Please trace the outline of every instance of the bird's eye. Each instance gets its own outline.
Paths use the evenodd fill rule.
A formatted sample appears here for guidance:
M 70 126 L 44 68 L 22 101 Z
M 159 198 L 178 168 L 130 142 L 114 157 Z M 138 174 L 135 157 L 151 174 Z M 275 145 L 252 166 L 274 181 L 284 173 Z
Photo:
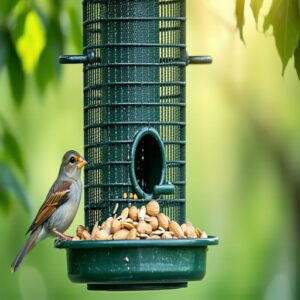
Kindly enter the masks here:
M 74 157 L 72 156 L 69 161 L 71 163 L 75 163 L 75 161 L 76 161 Z

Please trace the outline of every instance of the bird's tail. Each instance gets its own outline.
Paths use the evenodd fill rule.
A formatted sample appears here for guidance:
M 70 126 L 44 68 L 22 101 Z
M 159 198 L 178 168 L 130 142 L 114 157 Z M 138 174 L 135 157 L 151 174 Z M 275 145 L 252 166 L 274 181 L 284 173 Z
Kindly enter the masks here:
M 39 234 L 41 230 L 39 227 L 38 229 L 31 233 L 31 234 L 23 247 L 18 254 L 14 261 L 12 262 L 11 267 L 11 272 L 15 272 L 21 263 L 25 255 L 35 246 L 38 241 Z

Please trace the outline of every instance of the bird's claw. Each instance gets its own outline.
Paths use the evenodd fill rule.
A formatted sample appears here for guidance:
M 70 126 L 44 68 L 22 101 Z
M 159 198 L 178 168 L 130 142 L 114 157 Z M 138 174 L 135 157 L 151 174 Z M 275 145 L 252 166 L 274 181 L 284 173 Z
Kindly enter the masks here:
M 72 240 L 72 237 L 64 234 L 65 233 L 62 233 L 58 231 L 54 228 L 52 230 L 54 234 L 56 234 L 61 239 L 65 241 Z
M 72 240 L 72 237 L 68 236 L 64 236 L 62 237 L 61 235 L 61 239 L 67 241 Z

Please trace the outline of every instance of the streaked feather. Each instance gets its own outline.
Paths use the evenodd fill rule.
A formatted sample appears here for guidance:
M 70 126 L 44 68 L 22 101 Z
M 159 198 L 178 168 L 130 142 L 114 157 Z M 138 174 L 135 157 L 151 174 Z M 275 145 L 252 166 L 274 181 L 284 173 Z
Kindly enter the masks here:
M 54 212 L 57 208 L 63 204 L 68 200 L 68 196 L 70 191 L 70 187 L 72 183 L 71 181 L 55 181 L 55 182 L 51 188 L 42 206 L 38 212 L 33 222 L 26 233 L 35 231 L 39 226 L 49 219 L 49 218 Z

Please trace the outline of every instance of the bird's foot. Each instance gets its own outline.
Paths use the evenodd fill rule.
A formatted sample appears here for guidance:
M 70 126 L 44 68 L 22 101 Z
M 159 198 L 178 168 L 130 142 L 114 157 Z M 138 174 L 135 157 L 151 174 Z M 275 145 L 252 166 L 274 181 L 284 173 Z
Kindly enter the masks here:
M 58 231 L 54 228 L 52 230 L 54 234 L 55 234 L 63 240 L 72 240 L 72 237 L 64 234 L 65 233 L 62 233 Z

